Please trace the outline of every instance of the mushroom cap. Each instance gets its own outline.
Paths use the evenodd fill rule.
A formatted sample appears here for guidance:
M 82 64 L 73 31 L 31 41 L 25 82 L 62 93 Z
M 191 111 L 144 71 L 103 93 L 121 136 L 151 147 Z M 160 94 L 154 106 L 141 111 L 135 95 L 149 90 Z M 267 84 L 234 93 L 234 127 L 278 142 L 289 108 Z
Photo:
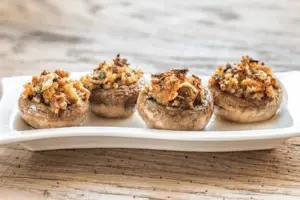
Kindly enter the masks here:
M 206 88 L 206 98 L 202 104 L 196 106 L 191 109 L 186 109 L 162 105 L 158 103 L 153 99 L 152 99 L 148 93 L 140 93 L 137 104 L 137 109 L 140 115 L 147 125 L 148 127 L 153 128 L 173 130 L 202 130 L 208 123 L 213 113 L 214 109 L 213 99 L 211 94 Z
M 218 86 L 214 85 L 210 85 L 209 88 L 214 98 L 215 106 L 215 115 L 221 117 L 230 121 L 242 123 L 248 123 L 264 121 L 269 119 L 273 117 L 278 111 L 283 100 L 283 92 L 282 88 L 278 88 L 278 95 L 273 98 L 267 98 L 259 100 L 255 99 L 251 100 L 243 98 L 240 98 L 228 93 L 221 90 Z
M 123 118 L 127 117 L 131 115 L 135 112 L 135 107 L 139 93 L 141 89 L 141 82 L 133 84 L 128 86 L 126 85 L 122 85 L 118 88 L 114 89 L 115 88 L 107 89 L 95 89 L 91 91 L 91 95 L 90 99 L 91 107 L 92 112 L 98 116 L 106 117 L 111 118 Z
M 66 111 L 61 111 L 58 113 L 53 112 L 50 107 L 40 103 L 36 103 L 29 100 L 29 99 L 25 98 L 21 95 L 18 102 L 20 111 L 21 118 L 22 118 L 30 125 L 35 128 L 55 128 L 62 127 L 79 126 L 83 121 L 83 120 L 87 118 L 89 110 L 89 101 L 82 102 L 81 106 L 72 105 L 67 107 Z

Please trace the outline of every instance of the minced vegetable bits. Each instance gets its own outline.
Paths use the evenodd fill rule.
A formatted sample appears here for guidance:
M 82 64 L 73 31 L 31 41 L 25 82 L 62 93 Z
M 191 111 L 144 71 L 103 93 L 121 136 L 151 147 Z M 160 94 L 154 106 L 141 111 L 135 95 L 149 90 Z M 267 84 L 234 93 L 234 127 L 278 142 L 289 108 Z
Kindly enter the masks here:
M 94 69 L 93 73 L 90 76 L 89 74 L 80 78 L 81 81 L 87 89 L 91 90 L 99 88 L 106 89 L 115 88 L 115 89 L 122 85 L 130 85 L 138 82 L 141 77 L 143 76 L 143 72 L 140 70 L 135 70 L 130 68 L 127 59 L 120 58 L 120 55 L 117 55 L 115 59 L 113 59 L 113 61 L 109 63 L 103 62 L 99 64 L 98 68 Z
M 61 70 L 56 70 L 54 73 L 46 71 L 43 71 L 40 76 L 33 76 L 32 81 L 24 85 L 25 90 L 22 94 L 24 98 L 27 98 L 32 101 L 36 103 L 42 103 L 45 105 L 50 106 L 53 112 L 57 113 L 61 110 L 66 110 L 68 106 L 74 104 L 80 107 L 82 101 L 86 101 L 89 99 L 90 93 L 87 89 L 85 89 L 80 81 L 70 80 L 68 72 Z
M 219 86 L 222 91 L 230 93 L 238 97 L 242 97 L 248 99 L 255 99 L 260 100 L 264 98 L 272 98 L 276 96 L 280 87 L 280 85 L 276 78 L 273 76 L 271 68 L 267 66 L 262 62 L 253 59 L 248 56 L 241 56 L 241 63 L 236 64 L 232 65 L 228 62 L 225 67 L 220 66 L 215 73 L 211 78 L 209 82 L 210 85 L 215 85 Z
M 144 92 L 149 92 L 150 96 L 154 99 L 159 103 L 163 105 L 177 107 L 188 108 L 192 108 L 196 105 L 200 104 L 205 98 L 205 90 L 201 84 L 201 80 L 197 76 L 193 75 L 191 77 L 187 77 L 186 74 L 188 71 L 188 69 L 184 69 L 178 70 L 174 69 L 168 72 L 152 75 L 152 81 L 151 88 L 147 86 Z

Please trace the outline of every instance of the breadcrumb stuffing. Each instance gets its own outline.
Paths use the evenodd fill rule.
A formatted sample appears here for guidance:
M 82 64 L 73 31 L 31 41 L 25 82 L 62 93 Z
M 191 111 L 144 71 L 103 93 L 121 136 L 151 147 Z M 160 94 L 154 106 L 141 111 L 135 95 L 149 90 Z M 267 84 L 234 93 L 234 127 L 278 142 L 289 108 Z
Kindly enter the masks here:
M 23 97 L 28 99 L 36 103 L 41 103 L 47 106 L 50 106 L 53 112 L 57 113 L 61 110 L 66 110 L 68 106 L 75 104 L 75 105 L 80 106 L 83 101 L 88 101 L 90 93 L 87 89 L 85 89 L 80 81 L 70 80 L 68 72 L 61 70 L 57 70 L 54 72 L 43 71 L 40 76 L 33 76 L 32 81 L 27 83 L 24 85 L 25 91 L 22 93 Z
M 99 88 L 105 89 L 118 88 L 122 85 L 130 85 L 138 82 L 141 77 L 143 76 L 143 72 L 140 70 L 135 70 L 130 68 L 126 58 L 120 58 L 120 55 L 117 55 L 115 59 L 113 59 L 113 61 L 109 63 L 103 62 L 99 64 L 98 68 L 94 69 L 93 73 L 91 74 L 92 75 L 88 74 L 80 78 L 81 81 L 87 89 L 91 90 Z
M 215 85 L 219 86 L 222 91 L 232 94 L 237 97 L 248 99 L 255 99 L 260 100 L 264 98 L 271 98 L 275 97 L 278 93 L 278 89 L 280 88 L 280 84 L 273 74 L 271 68 L 267 66 L 262 62 L 255 60 L 248 56 L 241 56 L 241 63 L 231 65 L 230 63 L 227 63 L 225 67 L 221 66 L 218 68 L 214 75 L 210 78 L 209 83 L 211 85 Z
M 151 75 L 151 87 L 146 87 L 144 91 L 149 93 L 151 97 L 159 103 L 163 105 L 175 107 L 192 108 L 196 105 L 200 104 L 206 97 L 205 91 L 201 83 L 201 79 L 194 75 L 190 77 L 186 76 L 188 69 L 173 69 L 173 70 L 163 73 Z

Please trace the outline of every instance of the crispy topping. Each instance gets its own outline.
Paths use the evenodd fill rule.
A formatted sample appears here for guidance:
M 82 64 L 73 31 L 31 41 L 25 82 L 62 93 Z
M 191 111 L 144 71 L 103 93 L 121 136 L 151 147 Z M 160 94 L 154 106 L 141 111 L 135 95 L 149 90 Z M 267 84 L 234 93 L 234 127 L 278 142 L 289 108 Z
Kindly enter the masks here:
M 76 81 L 70 80 L 68 72 L 61 70 L 57 70 L 53 73 L 47 71 L 43 71 L 40 76 L 33 76 L 32 81 L 24 85 L 25 90 L 22 94 L 24 98 L 27 98 L 32 101 L 38 103 L 42 103 L 47 106 L 50 106 L 54 113 L 58 113 L 60 109 L 61 110 L 66 110 L 68 105 L 69 106 L 73 104 L 80 106 L 83 101 L 88 101 L 90 93 L 87 89 L 85 89 L 80 81 Z
M 211 78 L 209 82 L 210 85 L 215 85 L 219 86 L 222 91 L 230 93 L 238 97 L 242 97 L 248 99 L 255 99 L 260 100 L 264 98 L 272 98 L 277 95 L 277 91 L 280 87 L 280 85 L 276 78 L 273 76 L 271 68 L 267 66 L 262 62 L 253 59 L 248 56 L 241 56 L 241 63 L 231 65 L 230 63 L 227 63 L 225 67 L 220 66 L 215 73 Z
M 109 89 L 112 88 L 117 88 L 122 85 L 130 85 L 138 82 L 139 79 L 143 76 L 143 72 L 140 70 L 135 70 L 130 68 L 127 59 L 121 59 L 119 53 L 116 58 L 111 62 L 110 63 L 106 63 L 105 61 L 99 64 L 98 68 L 94 69 L 93 73 L 90 76 L 89 74 L 80 78 L 81 81 L 87 89 L 88 88 L 90 91 L 97 88 Z
M 148 92 L 152 98 L 156 100 L 159 103 L 163 105 L 177 107 L 188 108 L 192 108 L 196 105 L 199 105 L 205 98 L 205 90 L 201 84 L 201 80 L 197 76 L 193 75 L 190 77 L 186 76 L 188 69 L 182 69 L 178 70 L 174 69 L 168 72 L 157 74 L 152 75 L 152 81 L 151 88 L 147 87 L 144 92 Z

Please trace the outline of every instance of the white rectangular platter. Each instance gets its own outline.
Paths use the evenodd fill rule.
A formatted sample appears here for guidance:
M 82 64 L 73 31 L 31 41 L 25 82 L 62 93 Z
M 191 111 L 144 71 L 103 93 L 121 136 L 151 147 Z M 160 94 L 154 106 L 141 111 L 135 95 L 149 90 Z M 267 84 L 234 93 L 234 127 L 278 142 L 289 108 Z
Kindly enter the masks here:
M 31 76 L 14 77 L 4 78 L 1 80 L 0 119 L 0 144 L 19 143 L 30 150 L 36 151 L 41 150 L 66 149 L 75 148 L 136 148 L 165 150 L 211 152 L 238 151 L 270 149 L 274 148 L 281 143 L 291 137 L 300 136 L 300 103 L 299 86 L 300 72 L 295 71 L 276 74 L 283 86 L 285 91 L 285 97 L 284 102 L 278 114 L 272 119 L 264 122 L 251 124 L 239 124 L 226 121 L 213 117 L 207 127 L 202 131 L 177 131 L 150 129 L 146 127 L 144 123 L 137 113 L 126 119 L 106 119 L 97 117 L 91 114 L 89 116 L 80 127 L 47 129 L 34 129 L 29 126 L 20 118 L 17 104 L 20 93 L 23 91 L 23 86 L 25 82 L 30 81 Z M 71 78 L 77 78 L 86 73 L 72 73 Z M 203 83 L 208 83 L 208 77 L 201 77 Z M 150 76 L 146 74 L 145 78 L 148 83 Z

